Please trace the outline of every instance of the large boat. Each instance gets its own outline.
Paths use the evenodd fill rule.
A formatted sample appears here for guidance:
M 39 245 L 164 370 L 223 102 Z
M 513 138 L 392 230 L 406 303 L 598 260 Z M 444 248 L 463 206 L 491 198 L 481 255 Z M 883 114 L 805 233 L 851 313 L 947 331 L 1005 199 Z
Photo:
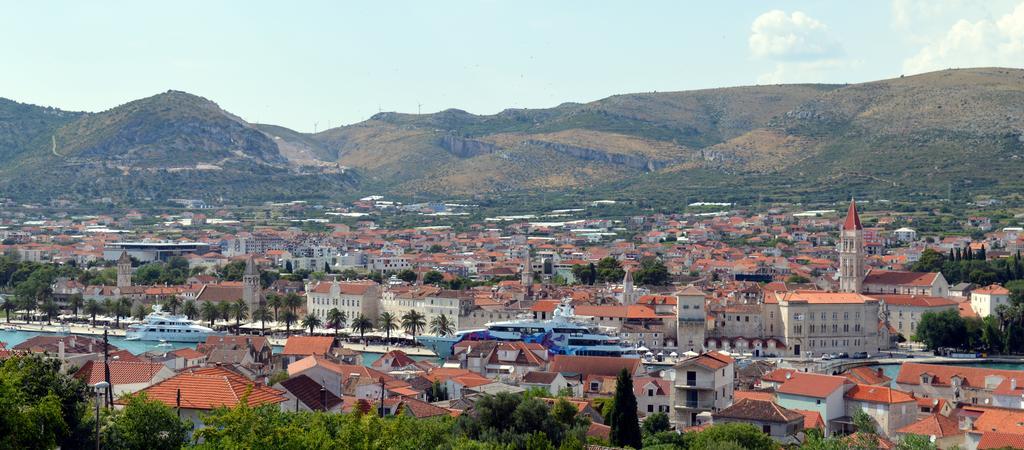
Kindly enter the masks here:
M 574 309 L 569 299 L 564 299 L 555 309 L 551 320 L 525 319 L 487 323 L 483 329 L 463 330 L 448 336 L 435 336 L 425 335 L 417 336 L 416 340 L 442 358 L 450 357 L 454 344 L 464 341 L 494 340 L 503 341 L 519 341 L 542 344 L 552 354 L 590 356 L 639 357 L 636 349 L 623 343 L 620 337 L 615 335 L 613 329 L 581 321 L 575 316 Z
M 179 316 L 161 311 L 160 305 L 154 305 L 154 311 L 145 317 L 142 323 L 130 325 L 127 330 L 125 336 L 126 340 L 181 342 L 204 342 L 208 336 L 221 334 L 212 329 L 198 324 L 184 316 Z

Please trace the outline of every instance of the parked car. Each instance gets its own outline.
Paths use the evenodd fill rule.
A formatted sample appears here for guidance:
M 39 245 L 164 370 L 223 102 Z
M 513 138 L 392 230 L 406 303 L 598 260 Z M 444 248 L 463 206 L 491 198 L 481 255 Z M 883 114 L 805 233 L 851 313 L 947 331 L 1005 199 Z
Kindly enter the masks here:
M 824 354 L 821 357 L 822 360 L 830 360 L 834 359 L 833 355 L 831 354 L 826 354 L 828 353 Z
M 850 355 L 848 353 L 844 352 L 840 352 L 837 356 L 837 358 L 841 359 L 845 359 L 850 357 Z
M 854 352 L 851 358 L 854 359 L 868 359 L 869 356 L 867 352 Z

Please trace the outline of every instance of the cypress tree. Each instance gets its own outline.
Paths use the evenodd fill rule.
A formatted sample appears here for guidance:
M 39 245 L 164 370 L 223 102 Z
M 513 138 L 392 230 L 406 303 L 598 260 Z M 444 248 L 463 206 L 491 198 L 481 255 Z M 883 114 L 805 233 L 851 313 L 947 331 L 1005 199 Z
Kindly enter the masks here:
M 617 378 L 613 409 L 610 422 L 611 431 L 610 436 L 611 444 L 624 447 L 629 446 L 637 449 L 642 448 L 642 438 L 637 411 L 637 401 L 633 389 L 632 377 L 624 367 Z
M 985 261 L 986 259 L 986 250 L 984 245 L 982 245 L 979 250 L 979 252 L 977 258 L 978 260 Z
M 964 255 L 964 260 L 969 261 L 973 259 L 972 249 L 969 246 L 965 248 Z
M 955 260 L 956 262 L 960 262 L 962 258 L 961 251 L 959 247 L 957 247 L 955 253 Z
M 955 261 L 954 254 L 954 252 L 952 248 L 950 248 L 949 253 L 948 260 L 952 262 L 953 261 Z

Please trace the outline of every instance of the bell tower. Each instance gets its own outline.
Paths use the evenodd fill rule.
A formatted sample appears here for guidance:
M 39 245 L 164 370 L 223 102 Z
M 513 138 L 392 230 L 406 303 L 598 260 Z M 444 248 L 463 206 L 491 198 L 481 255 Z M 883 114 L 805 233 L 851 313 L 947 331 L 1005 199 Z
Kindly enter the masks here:
M 128 256 L 126 251 L 123 251 L 117 261 L 117 277 L 116 286 L 119 288 L 130 287 L 132 283 L 132 265 L 131 258 Z
M 852 198 L 844 224 L 840 232 L 839 255 L 839 291 L 858 293 L 862 291 L 862 284 L 865 276 L 864 263 L 863 228 L 860 221 L 855 202 Z
M 243 301 L 248 305 L 250 312 L 254 311 L 261 305 L 260 290 L 260 276 L 255 263 L 253 256 L 249 255 L 247 259 L 242 281 L 243 287 Z

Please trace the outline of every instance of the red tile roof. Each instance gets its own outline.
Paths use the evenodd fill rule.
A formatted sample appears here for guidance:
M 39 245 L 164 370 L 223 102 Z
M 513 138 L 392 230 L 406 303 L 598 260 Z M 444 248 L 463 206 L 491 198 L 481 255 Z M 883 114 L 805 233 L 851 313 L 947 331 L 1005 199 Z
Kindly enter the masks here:
M 142 390 L 150 398 L 161 402 L 170 407 L 175 407 L 177 392 L 181 392 L 181 408 L 207 410 L 222 406 L 232 407 L 238 404 L 243 398 L 247 398 L 247 404 L 251 406 L 266 404 L 276 404 L 286 401 L 281 391 L 262 385 L 257 385 L 251 381 L 227 369 L 216 367 L 217 368 L 190 369 Z
M 982 433 L 977 450 L 997 449 L 1010 448 L 1024 448 L 1024 435 L 1013 433 L 989 432 Z
M 285 346 L 281 354 L 284 355 L 290 355 L 307 356 L 315 354 L 320 355 L 325 355 L 329 352 L 334 342 L 334 338 L 329 336 L 291 336 L 286 341 Z
M 856 367 L 845 372 L 841 375 L 856 383 L 861 384 L 881 386 L 887 385 L 891 382 L 891 378 L 885 375 L 880 368 L 862 367 Z
M 939 386 L 950 386 L 952 376 L 959 376 L 962 380 L 963 385 L 978 388 L 986 388 L 985 378 L 991 376 L 998 376 L 1004 379 L 1013 378 L 1024 380 L 1024 371 L 971 367 L 959 365 L 948 365 L 913 363 L 908 362 L 901 365 L 896 381 L 897 383 L 913 385 L 920 385 L 922 374 L 928 374 L 932 377 L 931 384 Z
M 958 303 L 957 301 L 946 297 L 940 297 L 913 295 L 897 295 L 873 294 L 873 296 L 881 299 L 888 305 L 922 307 L 955 307 Z
M 965 432 L 960 430 L 957 421 L 941 414 L 932 414 L 906 426 L 895 432 L 902 434 L 912 434 L 926 436 L 935 436 L 938 438 L 962 434 Z
M 973 290 L 972 294 L 974 293 L 990 295 L 1009 295 L 1010 291 L 1004 287 L 997 284 L 994 284 L 987 286 Z
M 924 287 L 931 286 L 939 274 L 938 272 L 931 273 L 895 271 L 871 270 L 865 277 L 863 284 L 897 285 L 904 286 L 913 286 Z
M 151 382 L 159 372 L 167 367 L 160 363 L 155 363 L 117 360 L 109 362 L 111 384 L 116 385 L 134 384 Z M 91 360 L 85 363 L 73 376 L 78 379 L 83 381 L 89 386 L 105 380 L 105 373 L 103 361 Z
M 851 382 L 843 377 L 817 374 L 800 372 L 794 372 L 791 378 L 778 387 L 777 392 L 781 393 L 797 395 L 820 398 L 824 398 L 831 394 L 837 390 L 842 388 L 844 384 Z
M 804 416 L 804 429 L 809 429 L 816 428 L 820 430 L 824 430 L 824 422 L 819 412 L 815 411 L 794 409 L 794 411 Z
M 865 402 L 891 404 L 896 403 L 915 402 L 915 400 L 910 394 L 887 387 L 857 384 L 845 392 L 845 398 Z

